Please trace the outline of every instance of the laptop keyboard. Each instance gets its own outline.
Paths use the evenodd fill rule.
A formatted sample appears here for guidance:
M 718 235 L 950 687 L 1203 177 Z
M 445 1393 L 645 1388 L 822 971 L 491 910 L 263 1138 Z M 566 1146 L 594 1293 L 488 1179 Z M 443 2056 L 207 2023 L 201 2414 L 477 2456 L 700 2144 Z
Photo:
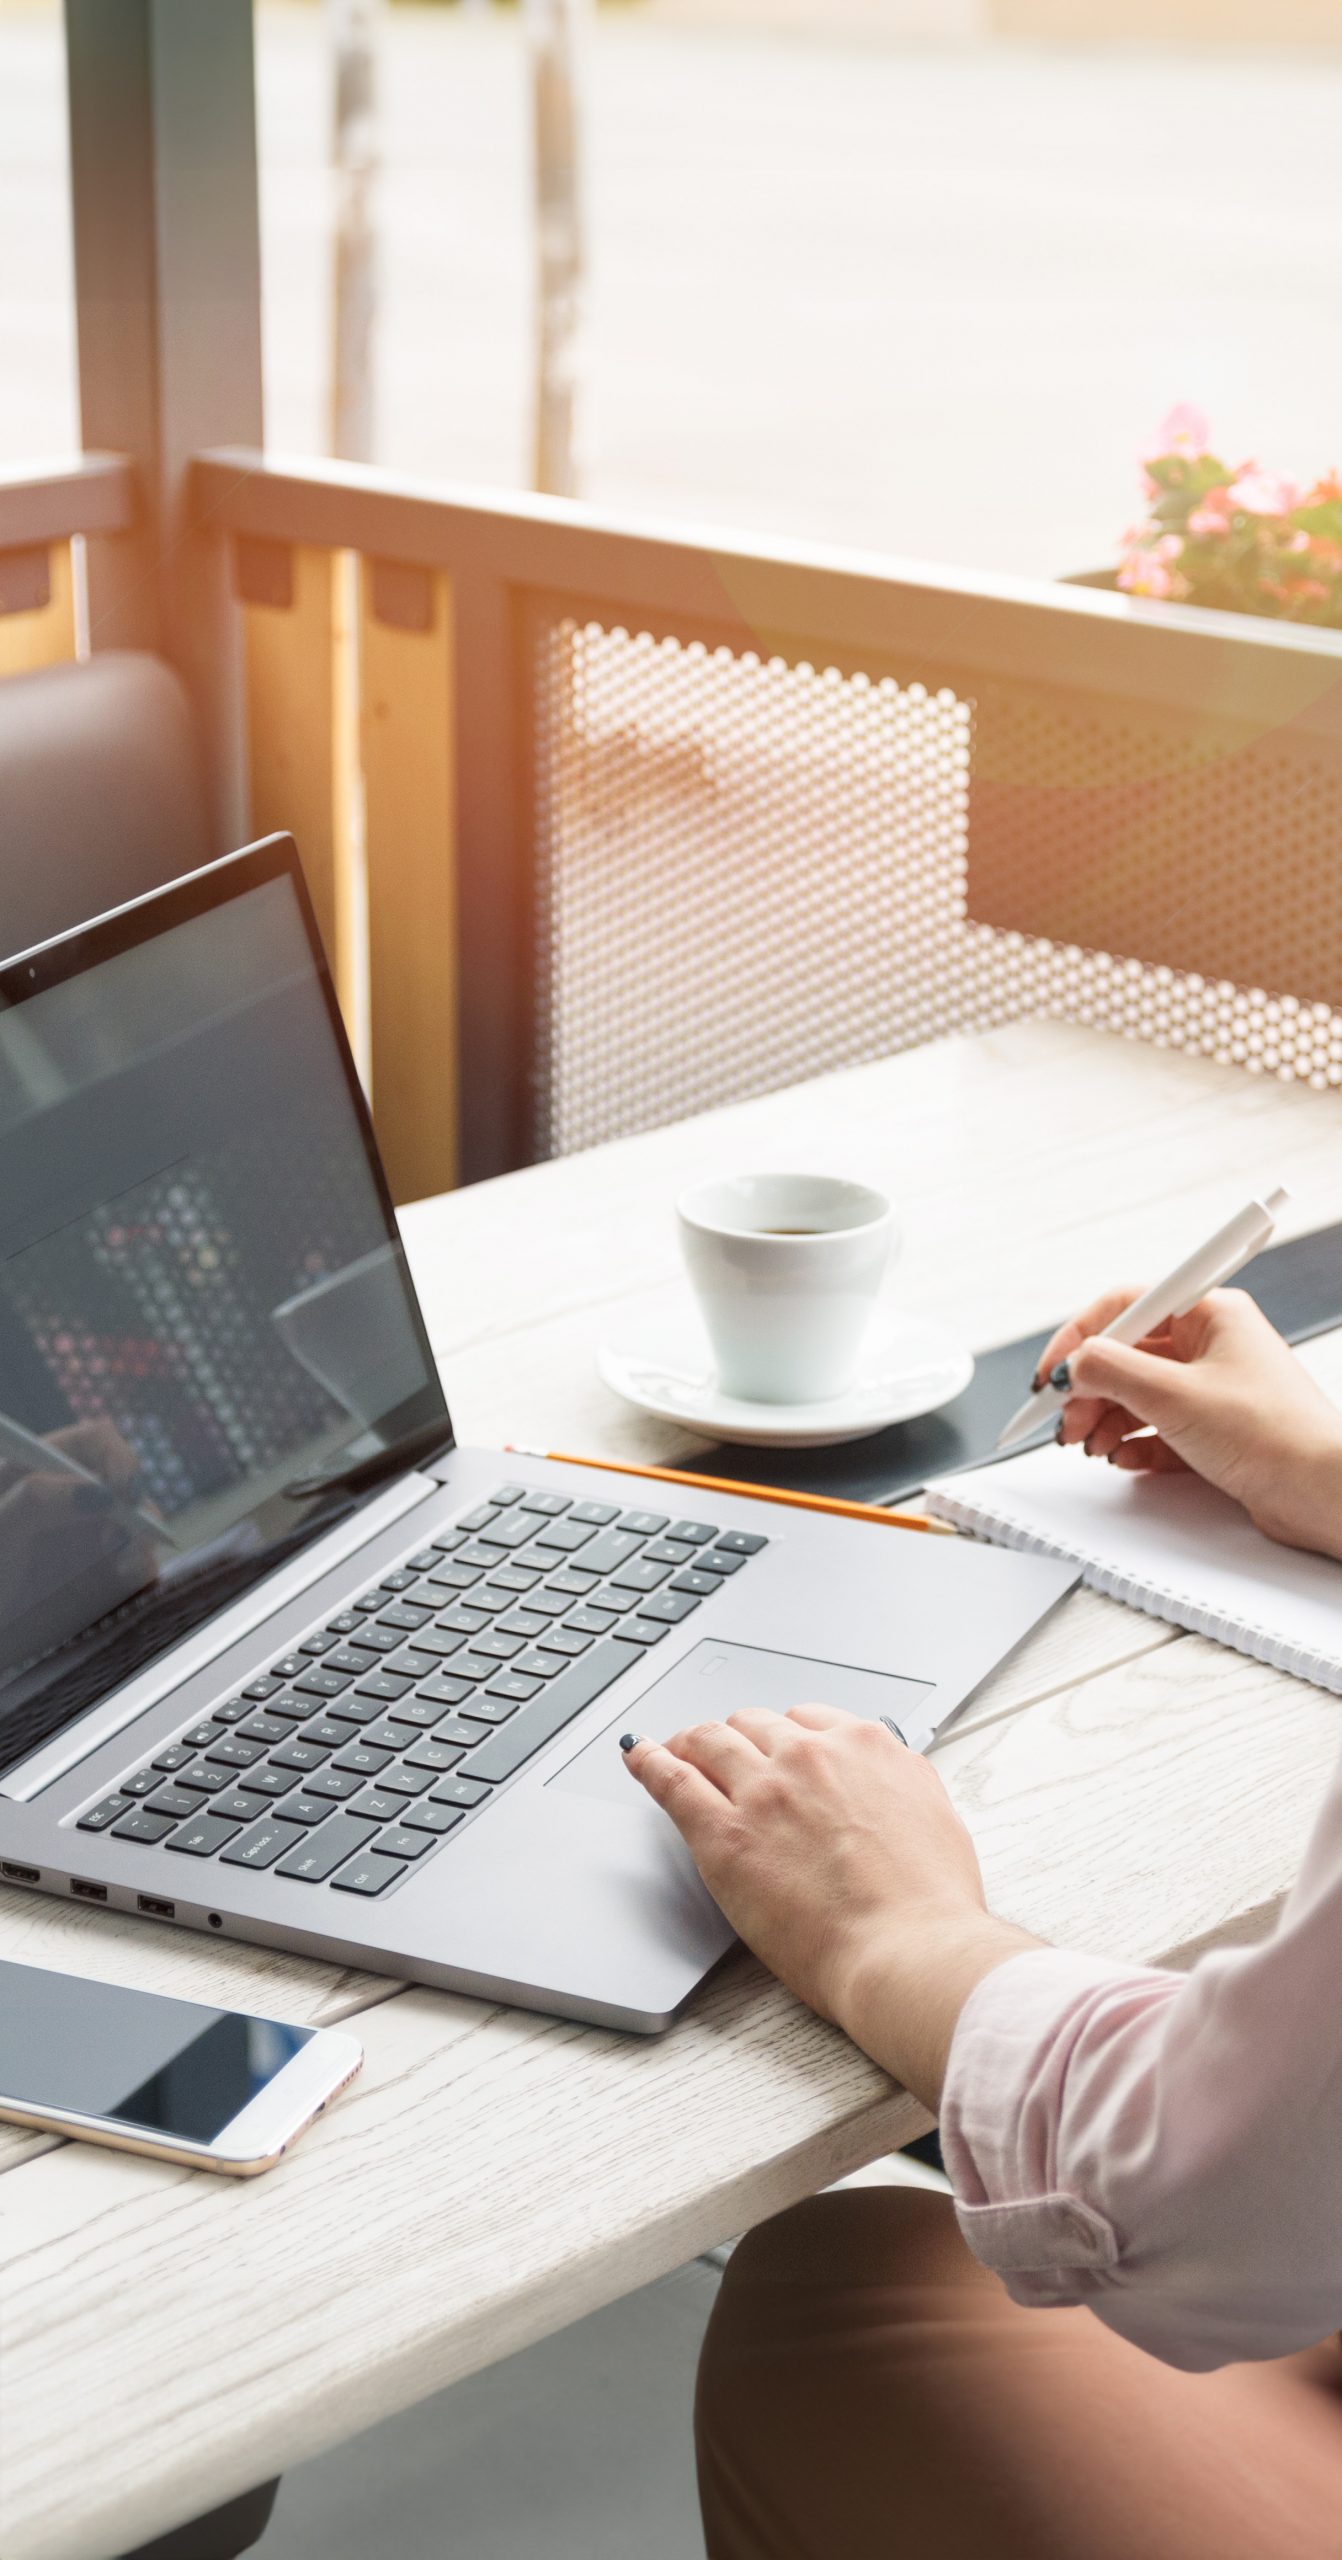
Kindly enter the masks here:
M 128 1777 L 77 1825 L 197 1861 L 252 1867 L 369 1898 L 383 1895 L 420 1867 L 546 1745 L 768 1544 L 758 1535 L 508 1484 L 414 1553 Z

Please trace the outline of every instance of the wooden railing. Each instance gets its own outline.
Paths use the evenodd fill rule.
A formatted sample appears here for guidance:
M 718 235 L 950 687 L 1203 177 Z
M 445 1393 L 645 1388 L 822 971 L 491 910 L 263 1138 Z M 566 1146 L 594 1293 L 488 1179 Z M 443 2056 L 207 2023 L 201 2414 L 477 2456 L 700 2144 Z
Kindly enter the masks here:
M 617 523 L 562 501 L 408 486 L 380 473 L 221 449 L 195 459 L 184 532 L 223 559 L 241 633 L 241 688 L 222 665 L 202 730 L 217 739 L 223 702 L 243 740 L 249 830 L 292 829 L 302 853 L 399 1200 L 508 1168 L 544 1151 L 962 1026 L 1050 1010 L 1271 1071 L 1342 1083 L 1342 638 L 1081 590 Z M 0 482 L 0 669 L 73 655 L 77 543 L 114 542 L 135 524 L 134 476 L 113 456 Z M 574 1008 L 605 1013 L 583 1072 L 590 1088 L 625 1043 L 641 1047 L 638 1087 L 573 1104 Z M 582 887 L 581 968 L 565 976 L 576 874 Z
M 0 470 L 0 676 L 26 672 L 76 657 L 79 639 L 78 552 L 85 539 L 128 531 L 135 518 L 135 476 L 131 465 L 118 456 L 88 453 L 62 465 L 38 465 Z
M 1341 1071 L 1342 941 L 1342 636 L 1133 602 L 1115 595 L 618 523 L 562 501 L 408 486 L 380 473 L 219 450 L 195 463 L 194 517 L 230 538 L 246 627 L 254 824 L 295 826 L 351 1003 L 363 967 L 375 1112 L 399 1197 L 490 1172 L 633 1119 L 547 1121 L 545 1087 L 555 1040 L 554 781 L 540 671 L 547 634 L 567 633 L 565 734 L 592 717 L 588 635 L 674 650 L 675 710 L 608 686 L 604 759 L 580 739 L 568 792 L 595 799 L 614 916 L 622 879 L 653 883 L 647 843 L 660 825 L 663 870 L 683 864 L 685 898 L 713 896 L 714 826 L 724 865 L 743 858 L 704 776 L 730 771 L 794 836 L 798 862 L 841 883 L 858 827 L 876 877 L 907 867 L 911 896 L 936 917 L 907 923 L 873 893 L 871 927 L 833 917 L 836 1012 L 845 968 L 871 970 L 871 931 L 889 933 L 888 969 L 906 990 L 888 1014 L 760 1055 L 758 1083 L 964 1024 L 1042 1008 L 1318 1076 Z M 769 939 L 794 932 L 756 832 L 762 894 L 722 915 L 737 981 L 766 1007 Z M 699 1007 L 701 951 L 667 945 L 665 970 L 645 968 L 641 1003 L 682 1012 L 679 1037 L 726 1043 L 732 1012 Z M 890 718 L 861 730 L 860 755 L 875 755 L 868 806 L 855 807 L 847 717 L 878 687 Z M 1309 1044 L 1249 998 L 1287 988 L 1318 1008 Z M 739 1061 L 729 1078 L 665 1082 L 667 1111 L 743 1089 Z M 722 667 L 723 716 L 688 702 L 695 648 Z M 808 734 L 831 760 L 834 813 L 795 764 Z M 906 709 L 923 724 L 911 769 L 889 726 Z M 958 704 L 964 730 L 928 731 L 936 699 Z M 611 934 L 610 972 L 630 962 Z

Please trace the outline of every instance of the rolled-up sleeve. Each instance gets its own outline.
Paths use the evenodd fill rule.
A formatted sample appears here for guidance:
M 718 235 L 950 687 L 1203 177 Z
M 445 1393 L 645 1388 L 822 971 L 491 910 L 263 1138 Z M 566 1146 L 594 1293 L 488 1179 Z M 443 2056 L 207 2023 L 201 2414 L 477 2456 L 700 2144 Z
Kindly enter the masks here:
M 943 2097 L 942 2144 L 966 2240 L 1024 2306 L 1083 2305 L 1146 2351 L 1191 2371 L 1286 2354 L 1342 2326 L 1342 1779 L 1335 1779 L 1296 1887 L 1272 1936 L 1259 1946 L 1209 1955 L 1186 1976 L 1045 1948 L 1018 1954 L 982 1980 L 966 2002 L 953 2039 Z

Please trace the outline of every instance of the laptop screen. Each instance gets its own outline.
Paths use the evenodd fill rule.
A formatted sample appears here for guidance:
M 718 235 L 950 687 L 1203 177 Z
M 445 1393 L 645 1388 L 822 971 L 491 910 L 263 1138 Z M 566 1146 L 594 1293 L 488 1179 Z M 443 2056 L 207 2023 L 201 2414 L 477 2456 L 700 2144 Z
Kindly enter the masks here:
M 351 1509 L 351 1496 L 328 1481 L 411 1433 L 451 1428 L 327 977 L 286 840 L 220 865 L 0 970 L 0 1771 Z

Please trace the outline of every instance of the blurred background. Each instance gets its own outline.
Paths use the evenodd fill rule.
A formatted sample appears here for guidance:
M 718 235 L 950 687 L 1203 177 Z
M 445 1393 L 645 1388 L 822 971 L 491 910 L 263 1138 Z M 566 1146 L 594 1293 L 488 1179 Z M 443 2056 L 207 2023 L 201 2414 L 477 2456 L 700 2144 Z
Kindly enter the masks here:
M 1138 456 L 1176 401 L 1201 405 L 1224 452 L 1309 478 L 1342 459 L 1342 332 L 1326 323 L 1342 268 L 1342 0 L 1088 0 L 311 0 L 257 0 L 268 444 L 305 455 L 335 450 L 443 481 L 572 489 L 598 506 L 1023 574 L 1061 574 L 1109 564 L 1138 506 Z M 0 463 L 76 444 L 61 30 L 56 0 L 0 0 Z

